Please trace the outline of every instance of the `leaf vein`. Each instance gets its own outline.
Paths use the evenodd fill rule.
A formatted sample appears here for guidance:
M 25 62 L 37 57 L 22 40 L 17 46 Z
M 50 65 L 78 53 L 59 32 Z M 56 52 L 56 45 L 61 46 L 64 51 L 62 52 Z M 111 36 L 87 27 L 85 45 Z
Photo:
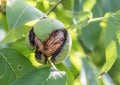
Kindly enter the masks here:
M 20 14 L 16 20 L 16 21 L 12 28 L 14 28 L 19 21 L 22 16 L 29 7 L 30 6 L 26 6 L 26 7 Z
M 20 78 L 19 77 L 12 66 L 11 65 L 8 59 L 6 58 L 5 57 L 1 52 L 1 55 L 3 58 L 7 63 L 10 67 L 14 74 L 15 74 L 16 78 Z

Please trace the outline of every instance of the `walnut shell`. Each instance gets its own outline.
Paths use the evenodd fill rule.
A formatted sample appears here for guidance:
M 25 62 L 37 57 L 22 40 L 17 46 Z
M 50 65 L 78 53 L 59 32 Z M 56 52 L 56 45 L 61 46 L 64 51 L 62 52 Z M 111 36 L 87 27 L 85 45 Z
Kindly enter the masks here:
M 49 57 L 53 63 L 59 63 L 63 61 L 69 54 L 71 49 L 71 37 L 69 33 L 65 28 L 64 24 L 61 22 L 57 20 L 49 18 L 44 18 L 46 19 L 43 19 L 37 22 L 33 28 L 29 31 L 27 39 L 28 38 L 29 43 L 27 44 L 31 44 L 30 48 L 35 48 L 35 56 L 37 61 L 43 64 L 46 64 Z

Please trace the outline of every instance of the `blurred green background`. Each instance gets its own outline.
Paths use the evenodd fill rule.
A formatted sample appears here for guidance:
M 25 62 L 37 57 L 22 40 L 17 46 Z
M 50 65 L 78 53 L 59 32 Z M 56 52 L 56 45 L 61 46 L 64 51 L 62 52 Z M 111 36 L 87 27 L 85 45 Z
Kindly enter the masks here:
M 107 74 L 104 75 L 100 78 L 98 78 L 100 74 L 100 70 L 104 64 L 106 60 L 105 57 L 105 50 L 104 39 L 106 27 L 106 21 L 108 20 L 99 21 L 88 24 L 87 21 L 92 18 L 97 18 L 107 16 L 107 14 L 116 12 L 117 11 L 120 9 L 120 0 L 62 0 L 55 8 L 55 9 L 51 11 L 48 15 L 48 17 L 54 18 L 59 20 L 63 22 L 70 33 L 72 37 L 72 47 L 71 52 L 69 58 L 68 58 L 63 62 L 64 64 L 68 69 L 71 73 L 71 76 L 73 81 L 73 85 L 120 85 L 120 67 L 119 69 L 120 63 L 120 59 L 117 59 L 113 66 L 112 67 Z M 50 10 L 50 8 L 56 4 L 59 0 L 25 0 L 25 2 L 32 5 L 43 12 L 46 13 Z M 0 41 L 2 41 L 9 32 L 11 30 L 8 26 L 6 18 L 5 9 L 5 3 L 1 3 L 0 6 Z M 13 44 L 8 45 L 16 49 L 25 55 L 30 52 L 28 51 L 23 52 L 22 50 L 26 48 L 23 47 L 25 46 L 24 42 L 21 38 L 18 40 L 13 42 Z M 2 48 L 6 47 L 6 44 L 2 44 L 1 46 L 0 44 L 0 48 Z M 80 26 L 74 25 L 78 23 L 79 23 Z M 22 43 L 23 43 L 22 46 L 17 46 L 21 44 Z M 27 29 L 25 32 L 25 34 L 27 33 Z M 57 67 L 59 68 L 59 64 Z

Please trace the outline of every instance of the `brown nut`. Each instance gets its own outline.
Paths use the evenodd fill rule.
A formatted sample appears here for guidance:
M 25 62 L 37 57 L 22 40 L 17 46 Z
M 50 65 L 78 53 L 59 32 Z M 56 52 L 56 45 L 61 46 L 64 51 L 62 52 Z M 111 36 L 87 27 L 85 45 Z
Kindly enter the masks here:
M 71 39 L 70 35 L 66 29 L 65 29 L 63 24 L 60 21 L 48 18 L 45 19 L 41 20 L 35 24 L 34 28 L 33 28 L 30 30 L 27 38 L 29 39 L 29 44 L 31 48 L 35 48 L 36 51 L 35 52 L 36 60 L 41 63 L 44 64 L 46 64 L 49 57 L 53 63 L 59 63 L 63 61 L 68 55 L 70 51 L 71 47 Z

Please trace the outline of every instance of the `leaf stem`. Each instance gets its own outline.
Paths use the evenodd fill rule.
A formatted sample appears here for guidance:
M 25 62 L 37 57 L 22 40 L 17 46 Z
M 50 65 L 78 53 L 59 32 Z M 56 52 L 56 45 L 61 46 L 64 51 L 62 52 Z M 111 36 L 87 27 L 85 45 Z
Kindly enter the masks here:
M 78 28 L 78 27 L 81 27 L 82 28 L 90 24 L 89 24 L 94 22 L 102 21 L 103 19 L 106 19 L 107 17 L 98 17 L 98 18 L 93 18 L 93 19 L 90 19 L 86 21 L 80 22 L 76 24 L 74 24 L 68 27 L 67 27 L 67 29 L 70 29 L 70 28 Z M 83 24 L 80 23 L 83 23 Z M 85 23 L 85 24 L 84 24 Z M 84 25 L 83 25 L 84 24 Z
M 48 62 L 53 68 L 57 70 L 57 69 L 53 63 L 51 62 L 50 58 L 48 58 Z
M 94 18 L 89 20 L 89 23 L 100 21 L 101 21 L 107 17 L 97 17 L 99 18 Z
M 46 15 L 49 15 L 60 3 L 64 0 L 58 0 L 46 13 Z

